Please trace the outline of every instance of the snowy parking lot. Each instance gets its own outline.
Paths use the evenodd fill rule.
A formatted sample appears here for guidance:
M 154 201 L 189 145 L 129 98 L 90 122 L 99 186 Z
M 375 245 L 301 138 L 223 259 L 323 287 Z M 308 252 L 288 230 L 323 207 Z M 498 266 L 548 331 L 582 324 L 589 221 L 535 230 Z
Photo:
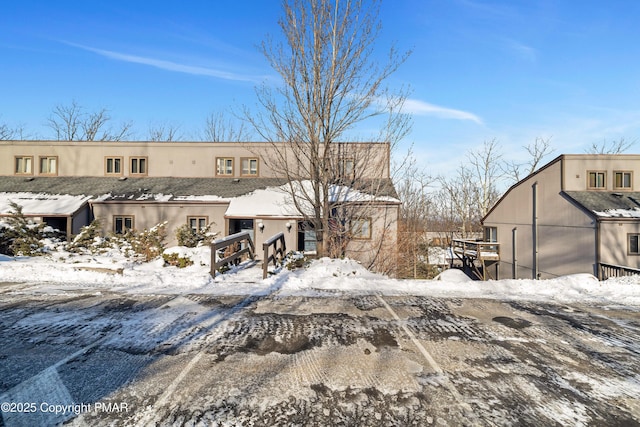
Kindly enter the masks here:
M 58 425 L 312 425 L 638 425 L 640 419 L 640 306 L 637 302 L 639 285 L 633 280 L 599 283 L 586 275 L 546 282 L 512 284 L 453 281 L 397 281 L 372 274 L 350 261 L 321 260 L 300 271 L 284 272 L 262 281 L 257 267 L 213 279 L 196 269 L 153 271 L 147 266 L 114 274 L 60 262 L 4 259 L 0 264 L 0 395 L 3 426 Z

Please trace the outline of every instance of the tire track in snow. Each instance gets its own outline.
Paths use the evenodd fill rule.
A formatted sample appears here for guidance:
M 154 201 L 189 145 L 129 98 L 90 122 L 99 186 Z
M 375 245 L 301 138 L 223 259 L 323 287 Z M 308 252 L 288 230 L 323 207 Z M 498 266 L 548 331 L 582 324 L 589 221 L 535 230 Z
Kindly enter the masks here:
M 459 406 L 465 411 L 468 418 L 472 423 L 473 425 L 477 425 L 478 421 L 471 407 L 464 399 L 452 383 L 445 372 L 407 326 L 406 321 L 402 321 L 395 311 L 390 306 L 380 295 L 376 295 L 378 299 L 386 309 L 398 323 L 401 328 L 407 335 L 425 359 L 433 371 L 442 377 L 442 384 L 450 393 L 454 398 Z
M 159 419 L 160 413 L 158 409 L 165 406 L 185 377 L 190 373 L 200 360 L 206 353 L 206 348 L 201 351 L 197 352 L 169 385 L 154 404 L 147 407 L 145 412 L 136 424 L 139 425 L 156 425 L 162 420 Z M 234 314 L 264 296 L 250 295 L 235 306 L 231 307 L 226 311 L 213 316 L 205 322 L 205 324 L 192 325 L 193 327 L 198 326 L 202 327 L 199 331 L 199 335 L 212 330 L 215 328 L 223 327 L 222 323 L 229 320 Z

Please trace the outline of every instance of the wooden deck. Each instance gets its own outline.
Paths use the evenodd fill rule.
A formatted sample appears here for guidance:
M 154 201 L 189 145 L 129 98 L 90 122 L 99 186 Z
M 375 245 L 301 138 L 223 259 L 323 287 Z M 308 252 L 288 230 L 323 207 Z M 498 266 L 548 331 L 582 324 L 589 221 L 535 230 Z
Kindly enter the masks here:
M 487 278 L 493 278 L 486 268 L 500 261 L 499 244 L 495 242 L 486 242 L 473 240 L 459 239 L 453 239 L 452 244 L 453 253 L 463 262 L 463 268 L 472 270 L 481 280 L 487 280 Z

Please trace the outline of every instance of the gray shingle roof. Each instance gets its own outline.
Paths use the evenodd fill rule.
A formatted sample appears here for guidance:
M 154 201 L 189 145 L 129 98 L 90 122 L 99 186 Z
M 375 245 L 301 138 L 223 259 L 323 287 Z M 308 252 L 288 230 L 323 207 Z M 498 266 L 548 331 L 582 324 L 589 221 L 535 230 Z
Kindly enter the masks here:
M 0 181 L 0 192 L 24 192 L 54 194 L 85 195 L 98 196 L 108 194 L 115 196 L 135 196 L 145 194 L 161 194 L 177 196 L 204 196 L 211 195 L 223 198 L 229 198 L 241 196 L 256 190 L 283 185 L 286 181 L 280 178 L 206 178 L 152 177 L 131 178 L 123 179 L 111 177 L 29 177 L 1 176 Z M 378 195 L 398 198 L 391 180 L 383 180 L 379 186 Z M 361 190 L 366 191 L 366 185 Z M 371 185 L 368 189 L 375 187 Z
M 618 192 L 596 191 L 568 191 L 564 193 L 587 210 L 592 212 L 619 211 L 625 210 L 632 211 L 640 209 L 640 192 Z
M 53 194 L 88 195 L 96 196 L 105 194 L 122 195 L 131 195 L 148 193 L 155 194 L 171 194 L 175 196 L 190 196 L 216 195 L 225 198 L 236 197 L 261 188 L 282 185 L 284 180 L 268 178 L 244 178 L 236 179 L 214 178 L 192 178 L 152 177 L 119 179 L 110 177 L 36 177 L 32 179 L 21 177 L 0 177 L 0 191 L 9 192 L 29 192 Z

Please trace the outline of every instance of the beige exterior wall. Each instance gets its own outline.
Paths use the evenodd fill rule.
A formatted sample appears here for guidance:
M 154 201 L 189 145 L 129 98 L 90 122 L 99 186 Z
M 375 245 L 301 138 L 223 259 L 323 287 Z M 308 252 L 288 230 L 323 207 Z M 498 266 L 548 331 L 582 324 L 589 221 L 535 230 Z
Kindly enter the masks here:
M 561 195 L 562 161 L 556 161 L 535 174 L 524 180 L 510 190 L 484 220 L 484 227 L 496 227 L 498 240 L 500 244 L 499 278 L 513 278 L 514 257 L 517 265 L 516 278 L 534 278 L 536 269 L 536 247 L 534 237 L 534 183 L 537 190 L 537 271 L 541 279 L 579 272 L 595 273 L 596 251 L 596 227 L 591 218 Z M 515 253 L 513 242 L 515 233 Z
M 588 190 L 588 171 L 600 171 L 605 172 L 606 185 L 601 191 L 625 191 L 615 187 L 614 182 L 614 171 L 632 171 L 632 188 L 628 189 L 630 191 L 640 191 L 640 155 L 629 154 L 609 155 L 595 155 L 585 154 L 583 155 L 566 155 L 562 156 L 563 160 L 564 174 L 564 183 L 563 191 L 584 191 Z
M 132 216 L 134 220 L 134 229 L 139 230 L 148 229 L 167 220 L 167 246 L 173 246 L 177 244 L 175 233 L 177 228 L 187 223 L 189 217 L 207 217 L 211 226 L 210 230 L 217 233 L 221 237 L 227 235 L 225 231 L 225 220 L 224 215 L 229 203 L 188 203 L 180 204 L 176 203 L 144 202 L 91 202 L 94 217 L 100 221 L 103 235 L 107 235 L 113 232 L 114 216 Z
M 55 157 L 57 164 L 56 176 L 128 176 L 171 177 L 217 177 L 217 159 L 232 159 L 232 174 L 223 176 L 238 178 L 249 176 L 242 173 L 242 159 L 258 158 L 257 177 L 276 177 L 283 176 L 282 171 L 272 169 L 275 163 L 272 159 L 274 148 L 271 143 L 222 143 L 200 142 L 78 142 L 56 141 L 0 141 L 0 176 L 16 176 L 16 157 L 30 157 L 32 161 L 32 170 L 29 175 L 38 176 L 40 157 Z M 360 171 L 358 176 L 364 178 L 389 178 L 389 148 L 388 144 L 343 144 L 348 148 L 339 152 L 340 156 L 354 158 Z M 122 170 L 120 174 L 106 175 L 106 158 L 120 158 Z M 143 175 L 132 174 L 131 159 L 146 159 L 147 172 Z M 353 151 L 367 152 L 365 158 L 358 158 Z
M 616 220 L 613 219 L 600 222 L 601 258 L 601 262 L 616 265 L 640 269 L 640 255 L 628 253 L 628 234 L 640 234 L 640 223 L 632 221 Z
M 139 176 L 158 177 L 206 178 L 220 177 L 217 172 L 217 159 L 231 159 L 233 163 L 232 174 L 221 176 L 225 178 L 242 178 L 242 159 L 258 158 L 257 177 L 265 178 L 285 176 L 281 171 L 273 168 L 277 163 L 273 161 L 274 146 L 269 143 L 158 142 L 79 142 L 57 141 L 0 141 L 0 176 L 28 175 L 33 176 L 69 176 L 92 177 L 116 176 L 129 177 Z M 148 229 L 160 223 L 167 222 L 167 245 L 176 245 L 175 230 L 187 222 L 188 217 L 207 217 L 209 222 L 213 222 L 212 231 L 218 232 L 221 237 L 229 234 L 229 218 L 224 216 L 229 204 L 225 202 L 195 202 L 119 201 L 109 200 L 104 202 L 94 201 L 90 203 L 92 216 L 100 221 L 104 235 L 113 232 L 115 215 L 133 217 L 135 230 Z M 335 163 L 332 167 L 355 170 L 355 179 L 378 178 L 390 178 L 389 144 L 369 143 L 348 143 L 335 145 Z M 395 252 L 398 204 L 383 203 L 372 208 L 372 238 L 351 243 L 346 254 L 368 265 L 378 250 L 378 243 L 384 235 L 391 249 L 385 246 L 384 251 Z M 254 219 L 253 233 L 258 256 L 262 258 L 262 242 L 279 232 L 284 233 L 288 250 L 298 250 L 298 218 L 260 217 L 260 207 L 256 206 L 256 214 L 245 219 Z M 16 173 L 16 161 L 18 157 L 31 158 L 31 170 L 25 174 Z M 40 158 L 54 158 L 55 173 L 40 173 Z M 120 174 L 107 174 L 106 159 L 120 159 Z M 146 170 L 144 174 L 132 174 L 131 159 L 144 159 Z M 73 233 L 77 233 L 82 224 L 73 224 Z M 260 222 L 265 225 L 262 230 L 257 226 Z M 87 225 L 90 220 L 89 215 L 85 215 Z
M 395 272 L 395 267 L 397 264 L 397 232 L 399 213 L 399 205 L 391 204 L 368 207 L 366 216 L 371 219 L 371 235 L 370 239 L 353 239 L 347 244 L 346 251 L 346 256 L 359 261 L 367 268 L 373 267 L 374 270 L 389 273 Z
M 256 251 L 259 259 L 263 259 L 263 244 L 265 241 L 278 233 L 282 232 L 285 238 L 286 252 L 297 250 L 297 227 L 298 220 L 294 218 L 264 218 L 258 217 L 254 222 L 254 231 Z M 265 226 L 261 229 L 259 225 L 260 223 Z M 291 227 L 287 227 L 288 223 Z

